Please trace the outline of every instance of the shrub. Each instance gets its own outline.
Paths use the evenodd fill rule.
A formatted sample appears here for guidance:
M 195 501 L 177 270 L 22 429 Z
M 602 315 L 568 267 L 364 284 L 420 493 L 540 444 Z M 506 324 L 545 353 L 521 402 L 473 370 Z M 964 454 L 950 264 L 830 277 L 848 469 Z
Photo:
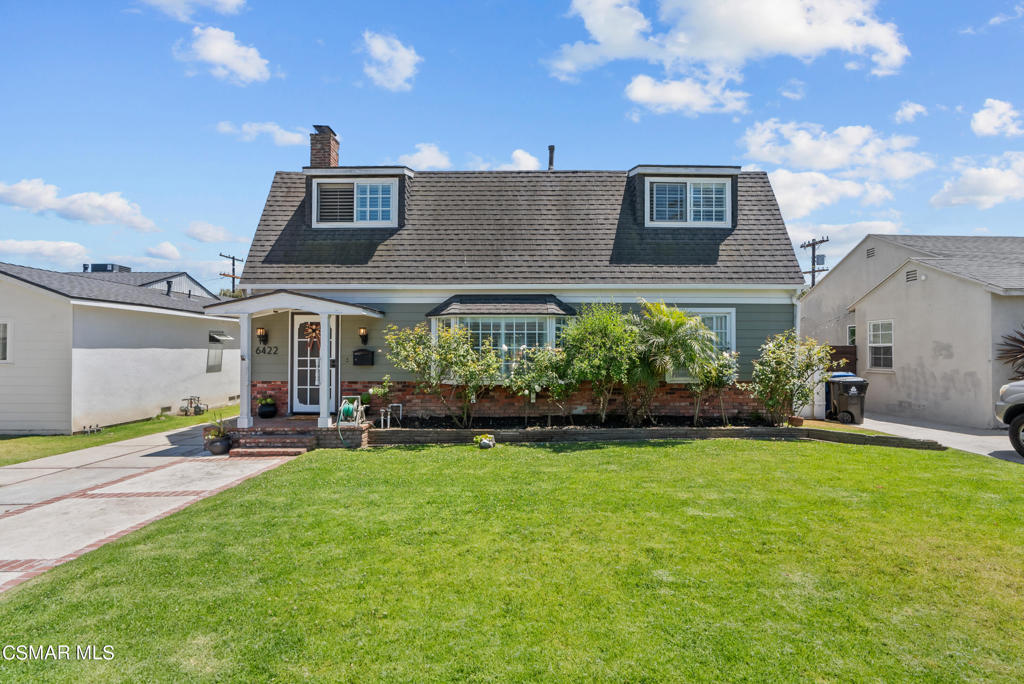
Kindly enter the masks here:
M 599 406 L 600 422 L 605 422 L 609 401 L 616 386 L 629 382 L 637 350 L 637 330 L 623 313 L 620 307 L 614 304 L 586 304 L 581 307 L 578 316 L 571 321 L 562 334 L 561 342 L 566 354 L 567 375 L 575 383 L 590 382 Z
M 412 328 L 399 328 L 393 325 L 387 327 L 384 334 L 388 347 L 387 358 L 397 367 L 415 375 L 417 391 L 438 397 L 458 427 L 472 427 L 473 405 L 481 392 L 494 386 L 500 377 L 501 359 L 486 338 L 480 349 L 474 349 L 469 331 L 464 328 L 439 328 L 435 338 L 426 324 L 421 323 Z
M 760 356 L 753 364 L 753 377 L 750 387 L 752 395 L 762 403 L 772 424 L 781 424 L 788 415 L 799 412 L 802 408 L 812 401 L 815 387 L 825 381 L 825 375 L 832 370 L 841 366 L 843 362 L 833 362 L 830 357 L 833 350 L 828 345 L 818 345 L 814 339 L 807 338 L 800 340 L 793 329 L 769 338 L 760 348 Z
M 389 404 L 392 394 L 392 385 L 390 375 L 386 374 L 382 379 L 380 384 L 370 388 L 369 393 L 371 397 L 375 397 L 381 401 L 385 406 Z
M 998 349 L 997 359 L 1009 366 L 1017 378 L 1024 379 L 1024 327 L 1010 334 L 1004 335 Z
M 699 425 L 701 404 L 705 396 L 710 400 L 718 397 L 723 425 L 728 425 L 728 420 L 724 406 L 724 391 L 729 387 L 735 384 L 738 376 L 738 352 L 720 352 L 704 362 L 699 364 L 692 370 L 694 381 L 691 387 L 696 397 L 694 417 L 694 425 Z
M 576 390 L 576 385 L 567 377 L 566 356 L 562 349 L 544 347 L 531 349 L 525 347 L 520 349 L 507 381 L 506 387 L 511 394 L 525 397 L 524 421 L 528 424 L 530 406 L 538 396 L 544 396 L 548 403 L 557 406 L 564 418 L 565 414 L 565 400 Z M 550 413 L 548 419 L 550 425 Z

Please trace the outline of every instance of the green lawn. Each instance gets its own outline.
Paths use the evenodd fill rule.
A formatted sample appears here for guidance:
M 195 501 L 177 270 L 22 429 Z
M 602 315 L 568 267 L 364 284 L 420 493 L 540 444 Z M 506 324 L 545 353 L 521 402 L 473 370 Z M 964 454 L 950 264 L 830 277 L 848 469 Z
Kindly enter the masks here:
M 10 465 L 43 457 L 110 443 L 183 427 L 210 422 L 216 416 L 229 417 L 238 415 L 239 407 L 235 405 L 213 410 L 204 415 L 198 416 L 163 415 L 149 419 L 107 427 L 98 433 L 88 434 L 42 436 L 0 435 L 0 466 Z
M 316 451 L 58 568 L 0 597 L 0 623 L 6 644 L 110 644 L 116 652 L 110 663 L 0 662 L 0 680 L 9 681 L 538 681 L 717 681 L 1024 680 L 1024 470 L 1014 464 L 958 452 L 930 452 L 827 444 L 710 440 L 688 443 L 500 447 L 486 452 L 468 447 Z

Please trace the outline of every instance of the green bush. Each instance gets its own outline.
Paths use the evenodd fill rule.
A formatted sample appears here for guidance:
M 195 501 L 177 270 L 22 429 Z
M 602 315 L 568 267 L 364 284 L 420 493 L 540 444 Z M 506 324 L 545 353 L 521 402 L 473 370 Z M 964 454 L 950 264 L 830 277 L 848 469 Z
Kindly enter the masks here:
M 770 422 L 780 425 L 790 414 L 795 414 L 812 401 L 815 388 L 824 381 L 828 373 L 843 364 L 831 361 L 832 348 L 826 345 L 818 345 L 816 340 L 809 338 L 799 339 L 793 329 L 769 338 L 761 347 L 759 358 L 753 362 L 753 376 L 750 388 L 752 395 L 762 403 Z
M 561 349 L 545 347 L 529 349 L 524 347 L 520 349 L 507 380 L 506 387 L 510 393 L 525 398 L 524 421 L 528 424 L 530 407 L 537 397 L 543 396 L 549 405 L 557 406 L 562 416 L 566 415 L 566 401 L 577 388 L 577 384 L 568 377 L 567 360 L 565 352 Z
M 616 304 L 584 304 L 579 312 L 562 333 L 561 342 L 567 358 L 567 376 L 575 383 L 590 382 L 599 406 L 600 421 L 605 423 L 609 401 L 615 388 L 619 385 L 628 383 L 638 349 L 638 331 Z
M 694 425 L 698 425 L 700 420 L 700 412 L 702 401 L 705 397 L 710 400 L 718 397 L 723 425 L 728 425 L 728 420 L 724 405 L 724 391 L 736 383 L 738 376 L 738 352 L 719 352 L 704 362 L 699 364 L 692 370 L 694 381 L 691 388 L 696 397 L 694 417 Z

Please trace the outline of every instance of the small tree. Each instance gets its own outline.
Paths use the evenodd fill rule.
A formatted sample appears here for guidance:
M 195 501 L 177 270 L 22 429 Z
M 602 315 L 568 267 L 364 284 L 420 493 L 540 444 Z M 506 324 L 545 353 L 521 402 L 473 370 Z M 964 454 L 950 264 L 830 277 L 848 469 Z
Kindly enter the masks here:
M 537 396 L 544 395 L 549 403 L 557 405 L 564 417 L 565 411 L 564 402 L 574 388 L 566 379 L 565 355 L 562 350 L 545 347 L 531 348 L 522 347 L 512 367 L 506 386 L 510 392 L 525 398 L 524 421 L 528 426 L 530 405 L 535 402 Z M 550 412 L 547 420 L 550 426 Z
M 440 399 L 458 427 L 472 427 L 473 405 L 481 392 L 492 387 L 500 377 L 501 360 L 488 339 L 484 339 L 480 349 L 474 349 L 470 332 L 464 328 L 439 328 L 435 339 L 426 324 L 421 323 L 412 328 L 402 328 L 392 325 L 387 328 L 384 335 L 388 346 L 387 358 L 397 367 L 411 373 L 416 377 L 417 391 L 436 396 Z
M 797 413 L 813 399 L 815 388 L 824 381 L 825 374 L 842 365 L 831 360 L 832 348 L 827 345 L 818 345 L 816 340 L 808 338 L 800 340 L 793 329 L 772 337 L 761 346 L 759 358 L 753 362 L 753 377 L 750 386 L 752 395 L 761 402 L 773 424 L 781 424 L 789 414 Z
M 1022 328 L 1002 337 L 1002 341 L 999 346 L 997 359 L 1009 366 L 1017 378 L 1024 379 L 1024 326 Z
M 702 400 L 706 397 L 710 400 L 718 397 L 723 425 L 728 425 L 728 420 L 724 406 L 724 391 L 729 387 L 735 384 L 738 376 L 738 352 L 720 352 L 706 361 L 697 365 L 693 370 L 694 381 L 691 387 L 696 397 L 694 420 L 694 424 L 698 425 L 700 421 L 700 412 Z
M 616 386 L 628 382 L 637 351 L 637 331 L 616 304 L 588 304 L 581 307 L 579 314 L 563 331 L 561 341 L 566 354 L 568 375 L 574 383 L 590 382 L 599 404 L 600 421 L 605 423 L 609 401 Z

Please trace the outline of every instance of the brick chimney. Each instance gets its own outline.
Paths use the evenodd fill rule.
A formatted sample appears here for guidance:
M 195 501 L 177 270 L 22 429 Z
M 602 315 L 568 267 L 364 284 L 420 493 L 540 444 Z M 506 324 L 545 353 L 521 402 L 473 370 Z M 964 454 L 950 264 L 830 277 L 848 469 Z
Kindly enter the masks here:
M 314 125 L 315 133 L 310 134 L 310 166 L 316 168 L 337 167 L 339 158 L 339 141 L 331 127 L 326 125 Z

